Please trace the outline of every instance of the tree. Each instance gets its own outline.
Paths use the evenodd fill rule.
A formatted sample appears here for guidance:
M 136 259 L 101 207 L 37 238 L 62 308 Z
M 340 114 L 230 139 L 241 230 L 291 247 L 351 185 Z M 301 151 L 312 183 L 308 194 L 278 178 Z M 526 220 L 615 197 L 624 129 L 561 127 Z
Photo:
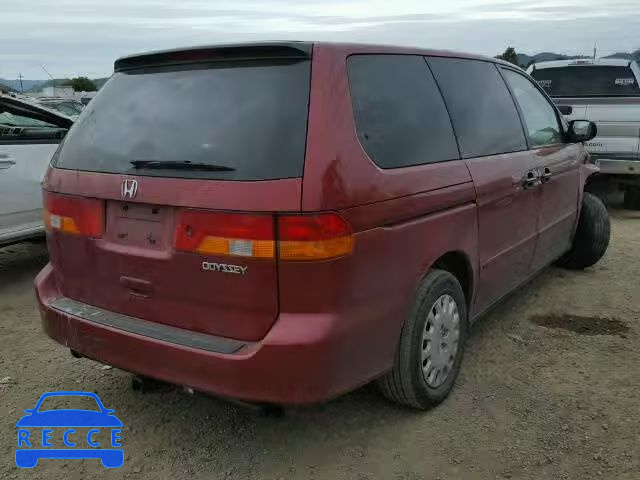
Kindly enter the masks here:
M 73 87 L 74 91 L 78 92 L 79 91 L 97 91 L 97 87 L 94 82 L 90 79 L 86 77 L 80 77 L 72 78 L 69 82 L 69 86 Z
M 502 54 L 497 56 L 496 58 L 509 62 L 515 65 L 519 66 L 517 53 L 513 47 L 508 47 Z

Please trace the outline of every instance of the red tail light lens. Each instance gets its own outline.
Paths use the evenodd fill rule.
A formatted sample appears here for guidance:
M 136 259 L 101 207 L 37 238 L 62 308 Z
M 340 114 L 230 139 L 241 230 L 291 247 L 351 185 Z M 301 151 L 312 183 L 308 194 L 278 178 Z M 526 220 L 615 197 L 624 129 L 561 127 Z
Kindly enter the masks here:
M 217 255 L 269 259 L 276 259 L 276 250 L 281 261 L 298 261 L 325 260 L 347 255 L 353 251 L 354 243 L 353 233 L 347 222 L 336 213 L 285 215 L 274 216 L 265 214 L 236 214 L 198 210 L 184 210 L 180 215 L 176 233 L 175 248 L 180 251 L 201 253 L 207 255 Z M 277 218 L 278 232 L 276 237 L 273 218 Z
M 43 197 L 45 226 L 48 231 L 58 231 L 70 234 L 81 235 L 95 238 L 100 237 L 104 234 L 105 224 L 105 210 L 104 201 L 97 199 L 88 198 L 44 192 Z
M 354 243 L 353 233 L 348 223 L 339 215 L 335 213 L 322 213 L 307 215 L 283 215 L 278 217 L 279 256 L 282 261 L 298 261 L 325 260 L 339 257 L 349 254 L 353 251 Z
M 223 255 L 256 258 L 275 258 L 275 245 L 273 216 L 264 214 L 235 214 L 212 212 L 201 210 L 186 210 L 181 213 L 178 225 L 175 244 L 177 250 L 213 255 Z

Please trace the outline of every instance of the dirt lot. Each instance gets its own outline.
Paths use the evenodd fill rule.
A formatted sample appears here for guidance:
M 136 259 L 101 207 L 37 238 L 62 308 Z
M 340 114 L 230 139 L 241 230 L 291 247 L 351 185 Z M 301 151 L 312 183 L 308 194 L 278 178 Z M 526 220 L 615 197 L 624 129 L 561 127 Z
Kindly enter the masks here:
M 322 406 L 289 411 L 284 419 L 263 418 L 245 409 L 224 402 L 171 389 L 143 394 L 131 390 L 130 375 L 84 359 L 76 359 L 42 334 L 32 291 L 32 278 L 47 259 L 43 247 L 24 245 L 0 250 L 0 450 L 3 456 L 0 478 L 135 478 L 386 479 L 636 479 L 640 479 L 640 278 L 640 212 L 615 211 L 612 244 L 606 258 L 594 268 L 581 273 L 550 269 L 475 326 L 457 388 L 447 402 L 431 412 L 418 413 L 391 406 L 370 386 Z M 35 470 L 19 470 L 12 461 L 17 437 L 15 424 L 25 408 L 31 408 L 43 392 L 53 390 L 94 390 L 124 423 L 123 438 L 126 460 L 121 470 L 104 470 L 96 460 L 41 460 Z

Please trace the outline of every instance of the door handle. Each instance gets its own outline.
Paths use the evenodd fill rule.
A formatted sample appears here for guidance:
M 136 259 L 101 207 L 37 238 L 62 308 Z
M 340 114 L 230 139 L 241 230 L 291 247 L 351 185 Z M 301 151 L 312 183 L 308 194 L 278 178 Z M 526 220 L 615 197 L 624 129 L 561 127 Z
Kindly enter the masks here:
M 540 175 L 537 169 L 533 169 L 524 173 L 522 180 L 522 184 L 525 189 L 533 188 L 540 185 Z
M 9 155 L 4 154 L 0 154 L 0 169 L 7 169 L 15 165 L 17 163 L 9 157 Z
M 540 179 L 542 183 L 546 183 L 550 181 L 552 177 L 552 173 L 549 167 L 544 167 L 543 171 L 540 177 Z

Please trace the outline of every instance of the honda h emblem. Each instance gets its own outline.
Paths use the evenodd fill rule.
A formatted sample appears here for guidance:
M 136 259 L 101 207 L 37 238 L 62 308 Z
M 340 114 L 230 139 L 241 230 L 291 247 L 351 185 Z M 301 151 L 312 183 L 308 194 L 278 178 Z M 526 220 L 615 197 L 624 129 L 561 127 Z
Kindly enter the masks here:
M 138 184 L 137 180 L 131 179 L 125 179 L 122 183 L 121 190 L 121 194 L 123 198 L 127 198 L 131 199 L 135 198 L 137 194 Z

